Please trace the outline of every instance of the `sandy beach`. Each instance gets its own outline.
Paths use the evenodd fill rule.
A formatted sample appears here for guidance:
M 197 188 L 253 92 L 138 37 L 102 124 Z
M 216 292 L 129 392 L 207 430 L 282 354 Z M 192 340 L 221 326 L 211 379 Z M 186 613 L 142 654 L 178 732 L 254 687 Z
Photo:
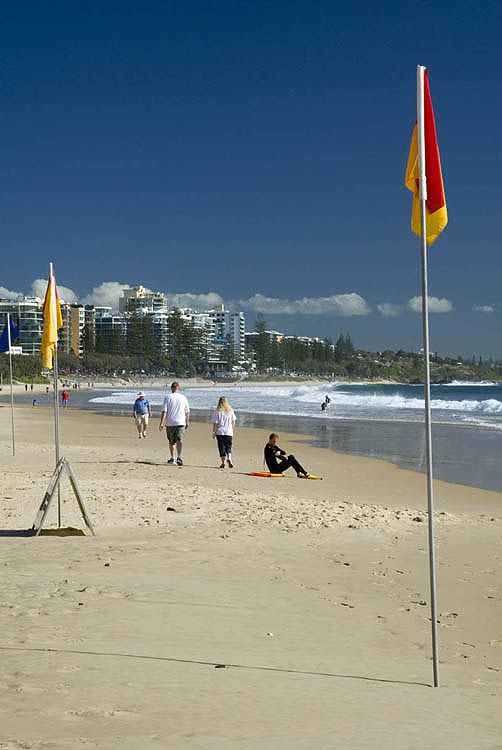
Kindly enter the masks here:
M 16 536 L 15 531 L 31 527 L 54 465 L 52 411 L 48 408 L 17 408 L 17 456 L 10 456 L 10 412 L 6 404 L 0 407 L 0 454 L 2 509 L 0 560 L 2 566 L 0 748 L 27 748 L 267 748 L 499 748 L 502 657 L 502 494 L 436 481 L 439 626 L 442 688 L 431 689 L 430 630 L 424 476 L 383 462 L 313 448 L 299 436 L 282 434 L 281 443 L 324 481 L 258 479 L 247 475 L 262 468 L 263 431 L 241 428 L 235 437 L 235 469 L 221 471 L 209 425 L 194 423 L 186 433 L 183 468 L 167 466 L 167 442 L 153 419 L 148 440 L 137 440 L 133 419 L 70 409 L 61 414 L 62 452 L 73 463 L 97 536 Z M 84 528 L 68 485 L 64 482 L 62 516 L 64 527 Z M 48 526 L 54 528 L 57 515 L 52 508 Z

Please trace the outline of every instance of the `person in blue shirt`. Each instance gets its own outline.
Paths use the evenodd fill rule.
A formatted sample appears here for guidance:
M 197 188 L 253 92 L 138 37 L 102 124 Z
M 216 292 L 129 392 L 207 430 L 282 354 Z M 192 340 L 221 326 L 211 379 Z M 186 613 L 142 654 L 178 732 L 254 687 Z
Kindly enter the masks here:
M 133 416 L 135 420 L 138 432 L 138 439 L 146 438 L 149 419 L 152 415 L 150 403 L 143 392 L 139 392 L 138 397 L 134 402 L 133 411 Z

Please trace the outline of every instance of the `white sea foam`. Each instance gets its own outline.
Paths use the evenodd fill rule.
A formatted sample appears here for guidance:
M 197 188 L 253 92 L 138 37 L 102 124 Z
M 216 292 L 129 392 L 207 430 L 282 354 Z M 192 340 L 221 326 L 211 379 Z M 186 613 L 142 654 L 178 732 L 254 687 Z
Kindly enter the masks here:
M 276 387 L 262 386 L 254 387 L 224 385 L 189 389 L 186 393 L 194 409 L 213 409 L 219 395 L 226 393 L 237 411 L 252 413 L 294 415 L 331 419 L 356 417 L 370 419 L 421 419 L 420 413 L 424 408 L 424 399 L 403 393 L 407 387 L 383 387 L 359 386 L 355 388 L 349 384 L 330 383 L 313 386 L 282 386 Z M 495 398 L 479 399 L 461 399 L 433 398 L 430 403 L 436 419 L 451 421 L 473 421 L 476 414 L 498 421 L 502 419 L 502 400 Z M 119 391 L 93 398 L 91 402 L 105 404 L 131 406 L 136 396 L 136 391 Z M 165 394 L 165 390 L 146 390 L 152 406 L 161 406 Z M 331 400 L 330 408 L 323 412 L 319 408 L 326 394 Z
M 449 383 L 445 383 L 444 386 L 449 387 L 493 387 L 502 386 L 502 382 L 488 381 L 459 381 L 455 380 Z

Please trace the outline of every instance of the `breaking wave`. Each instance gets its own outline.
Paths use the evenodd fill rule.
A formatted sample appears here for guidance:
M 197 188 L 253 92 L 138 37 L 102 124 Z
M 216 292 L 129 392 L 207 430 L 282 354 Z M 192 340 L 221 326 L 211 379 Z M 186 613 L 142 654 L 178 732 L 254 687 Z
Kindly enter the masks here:
M 319 385 L 281 386 L 254 386 L 219 384 L 214 386 L 191 388 L 185 392 L 193 409 L 214 409 L 219 395 L 227 395 L 236 412 L 259 414 L 276 414 L 305 416 L 317 419 L 333 419 L 404 420 L 419 421 L 423 420 L 424 398 L 418 396 L 417 387 L 411 386 L 353 384 L 333 382 Z M 485 383 L 478 393 L 474 387 L 481 385 L 459 383 L 459 389 L 443 386 L 433 386 L 432 391 L 431 407 L 435 421 L 486 426 L 502 425 L 502 391 L 500 385 L 494 384 L 491 391 Z M 137 391 L 117 390 L 93 398 L 91 402 L 115 406 L 132 406 Z M 166 390 L 144 387 L 153 408 L 161 406 Z M 321 412 L 321 403 L 326 396 L 330 397 L 330 405 L 326 411 Z M 460 390 L 461 385 L 469 389 L 464 395 Z M 481 394 L 487 398 L 472 398 Z

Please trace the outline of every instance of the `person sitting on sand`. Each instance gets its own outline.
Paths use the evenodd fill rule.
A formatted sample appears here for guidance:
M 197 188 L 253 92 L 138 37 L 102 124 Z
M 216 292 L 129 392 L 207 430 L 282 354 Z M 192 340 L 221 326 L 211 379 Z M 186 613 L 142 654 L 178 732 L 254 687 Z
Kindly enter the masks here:
M 278 474 L 282 473 L 291 466 L 295 470 L 298 476 L 309 476 L 308 472 L 305 470 L 292 454 L 286 456 L 286 452 L 278 447 L 279 434 L 272 432 L 264 449 L 265 462 L 271 474 Z
M 221 470 L 225 468 L 225 458 L 229 468 L 233 468 L 232 457 L 232 450 L 233 432 L 236 420 L 235 414 L 226 397 L 220 397 L 213 419 L 212 434 L 213 439 L 216 438 L 221 462 L 220 466 Z

